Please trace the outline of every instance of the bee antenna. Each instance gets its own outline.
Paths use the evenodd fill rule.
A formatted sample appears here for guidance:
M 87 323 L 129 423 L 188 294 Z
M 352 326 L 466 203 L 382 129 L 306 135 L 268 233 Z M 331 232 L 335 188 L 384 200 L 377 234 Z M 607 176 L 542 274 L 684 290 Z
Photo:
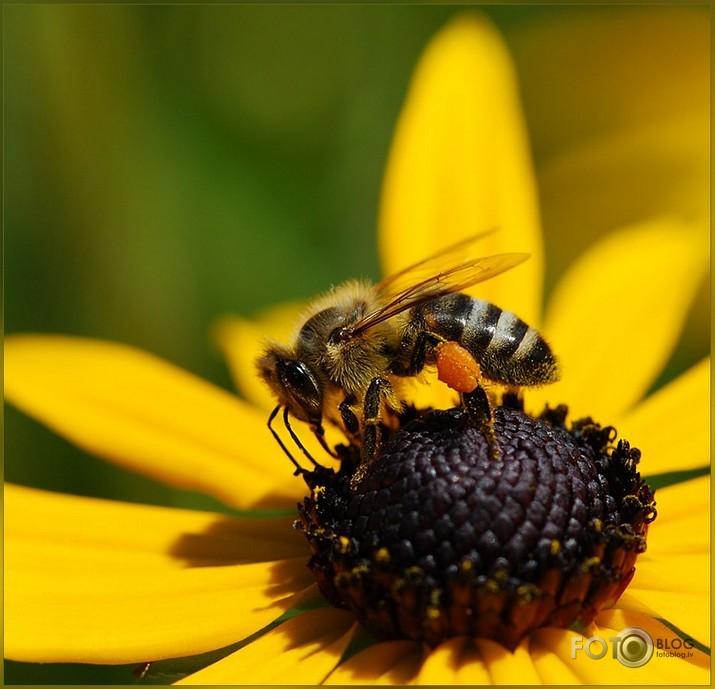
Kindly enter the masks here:
M 305 472 L 304 468 L 300 466 L 285 445 L 275 430 L 272 426 L 274 420 L 281 408 L 279 404 L 271 413 L 268 419 L 267 425 L 274 438 L 277 442 L 283 451 L 296 468 L 294 475 L 297 476 Z
M 284 424 L 294 442 L 312 464 L 317 467 L 322 467 L 310 454 L 306 448 L 305 448 L 292 428 L 289 421 L 289 410 L 287 406 L 285 406 L 283 416 Z

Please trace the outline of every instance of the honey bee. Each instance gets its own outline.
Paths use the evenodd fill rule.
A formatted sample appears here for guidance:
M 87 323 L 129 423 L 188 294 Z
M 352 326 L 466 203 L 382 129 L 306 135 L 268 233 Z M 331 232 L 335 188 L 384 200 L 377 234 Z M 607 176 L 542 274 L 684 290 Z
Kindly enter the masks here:
M 284 423 L 299 448 L 315 463 L 290 426 L 289 415 L 308 423 L 325 450 L 334 455 L 324 439 L 324 420 L 340 427 L 351 441 L 361 447 L 360 464 L 353 478 L 357 483 L 379 451 L 381 422 L 386 411 L 399 413 L 403 406 L 402 383 L 406 378 L 416 376 L 429 366 L 436 366 L 439 378 L 458 392 L 469 417 L 493 444 L 491 405 L 482 384 L 486 381 L 516 388 L 552 383 L 559 379 L 558 361 L 539 332 L 512 313 L 489 302 L 463 294 L 461 290 L 498 275 L 524 262 L 530 255 L 522 253 L 505 253 L 478 258 L 467 258 L 471 245 L 487 233 L 481 233 L 453 245 L 373 285 L 366 281 L 348 281 L 310 303 L 291 346 L 269 341 L 257 362 L 258 371 L 279 402 L 267 420 L 271 432 L 296 467 L 296 474 L 303 471 L 271 426 L 276 416 L 282 408 Z

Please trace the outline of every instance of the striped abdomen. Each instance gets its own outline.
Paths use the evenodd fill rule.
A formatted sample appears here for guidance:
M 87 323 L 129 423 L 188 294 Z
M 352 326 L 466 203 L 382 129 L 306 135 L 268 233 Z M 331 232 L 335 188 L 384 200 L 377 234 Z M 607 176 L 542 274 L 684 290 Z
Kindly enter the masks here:
M 483 377 L 496 382 L 518 386 L 531 386 L 555 382 L 560 377 L 558 364 L 549 346 L 537 331 L 509 311 L 504 311 L 491 303 L 461 294 L 451 294 L 413 308 L 410 319 L 413 324 L 446 340 L 457 342 L 471 353 L 480 366 Z

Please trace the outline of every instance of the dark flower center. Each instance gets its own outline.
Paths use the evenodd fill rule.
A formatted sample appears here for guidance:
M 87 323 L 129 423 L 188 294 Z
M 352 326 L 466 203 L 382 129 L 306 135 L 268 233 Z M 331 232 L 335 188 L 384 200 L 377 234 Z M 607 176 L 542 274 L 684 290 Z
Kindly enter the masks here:
M 538 418 L 529 417 L 512 400 L 512 407 L 496 407 L 493 427 L 502 455 L 495 459 L 486 440 L 460 409 L 429 412 L 393 433 L 355 490 L 349 487 L 357 460 L 358 448 L 346 448 L 340 470 L 321 469 L 305 475 L 312 492 L 302 503 L 297 528 L 303 529 L 313 550 L 309 565 L 328 600 L 337 606 L 350 608 L 366 628 L 382 638 L 411 638 L 435 645 L 446 638 L 462 634 L 492 638 L 513 649 L 533 627 L 587 625 L 603 607 L 616 601 L 632 578 L 636 556 L 645 550 L 647 528 L 656 515 L 652 492 L 636 470 L 640 452 L 623 440 L 612 448 L 615 430 L 584 419 L 565 428 L 566 407 L 547 411 Z

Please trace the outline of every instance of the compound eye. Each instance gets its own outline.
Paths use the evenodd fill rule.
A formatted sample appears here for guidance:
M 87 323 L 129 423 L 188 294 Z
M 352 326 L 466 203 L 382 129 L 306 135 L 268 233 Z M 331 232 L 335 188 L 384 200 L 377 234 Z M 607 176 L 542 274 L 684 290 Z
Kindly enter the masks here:
M 317 389 L 305 365 L 300 362 L 288 362 L 285 371 L 285 382 L 296 392 L 302 396 L 306 396 L 317 395 Z
M 305 412 L 310 419 L 320 418 L 322 410 L 322 397 L 315 380 L 308 368 L 302 362 L 294 361 L 288 361 L 283 363 L 279 372 L 281 379 L 291 396 Z

